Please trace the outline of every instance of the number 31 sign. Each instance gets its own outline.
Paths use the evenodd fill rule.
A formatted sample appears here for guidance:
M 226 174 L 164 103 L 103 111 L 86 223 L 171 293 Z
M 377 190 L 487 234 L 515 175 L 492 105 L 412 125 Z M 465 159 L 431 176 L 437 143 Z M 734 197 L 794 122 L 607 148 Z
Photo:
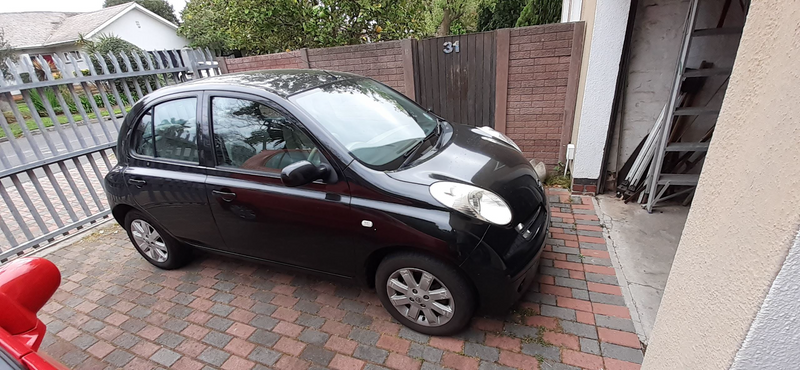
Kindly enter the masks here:
M 447 41 L 449 42 L 444 42 L 443 47 L 443 51 L 445 54 L 449 54 L 453 52 L 458 53 L 460 52 L 460 48 L 459 41 L 451 42 Z

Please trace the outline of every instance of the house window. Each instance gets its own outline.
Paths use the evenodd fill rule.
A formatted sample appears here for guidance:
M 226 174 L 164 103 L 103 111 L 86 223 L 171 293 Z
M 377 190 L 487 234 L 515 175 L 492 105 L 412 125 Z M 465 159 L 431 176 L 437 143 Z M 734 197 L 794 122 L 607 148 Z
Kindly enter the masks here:
M 72 51 L 64 53 L 65 64 L 66 63 L 68 64 L 72 62 L 72 59 L 79 63 L 83 62 L 83 58 L 82 54 L 78 51 Z

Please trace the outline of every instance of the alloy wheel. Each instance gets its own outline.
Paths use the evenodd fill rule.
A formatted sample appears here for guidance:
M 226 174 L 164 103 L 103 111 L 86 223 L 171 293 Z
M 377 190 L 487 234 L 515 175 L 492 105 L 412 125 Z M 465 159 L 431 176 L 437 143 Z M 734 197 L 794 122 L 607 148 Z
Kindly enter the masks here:
M 131 233 L 135 242 L 136 247 L 141 250 L 143 254 L 147 256 L 151 259 L 156 262 L 162 263 L 166 261 L 168 257 L 168 251 L 165 243 L 162 237 L 152 225 L 146 221 L 139 219 L 137 219 L 131 222 Z
M 443 325 L 450 321 L 455 311 L 455 302 L 450 291 L 436 276 L 422 269 L 410 268 L 401 268 L 392 273 L 386 283 L 388 297 L 394 308 L 398 310 L 404 317 L 420 325 L 434 327 Z

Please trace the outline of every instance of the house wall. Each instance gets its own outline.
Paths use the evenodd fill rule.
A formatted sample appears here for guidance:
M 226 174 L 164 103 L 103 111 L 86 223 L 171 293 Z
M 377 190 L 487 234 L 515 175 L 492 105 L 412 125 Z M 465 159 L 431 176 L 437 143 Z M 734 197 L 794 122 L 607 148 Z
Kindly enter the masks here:
M 101 34 L 113 34 L 147 51 L 166 49 L 179 49 L 188 46 L 188 40 L 176 34 L 176 28 L 171 27 L 136 8 L 135 8 L 100 30 L 91 38 L 95 39 Z
M 664 106 L 668 101 L 674 80 L 676 64 L 679 56 L 686 18 L 690 0 L 641 0 L 638 7 L 631 42 L 631 51 L 622 103 L 609 151 L 607 170 L 614 173 L 627 161 L 641 141 L 649 132 Z M 740 35 L 726 35 L 710 37 L 694 38 L 686 64 L 689 68 L 698 68 L 702 61 L 714 62 L 716 67 L 732 67 Z M 695 99 L 695 105 L 709 104 L 717 107 L 721 104 L 727 77 L 710 77 Z M 696 28 L 714 28 L 719 20 L 725 0 L 702 0 L 699 4 Z M 700 116 L 694 119 L 685 139 L 698 141 L 715 122 L 714 116 Z M 730 27 L 743 25 L 744 14 L 738 3 L 734 2 L 728 12 L 724 25 Z
M 797 40 L 798 18 L 800 3 L 777 0 L 752 1 L 728 90 L 696 193 L 671 270 L 642 369 L 788 369 L 797 367 L 797 340 L 800 336 L 800 314 L 795 307 L 800 298 L 798 262 L 796 240 L 800 223 L 800 149 L 800 127 L 796 124 L 800 111 L 800 77 L 795 68 L 800 55 L 800 44 Z
M 630 0 L 608 0 L 596 2 L 591 38 L 587 43 L 589 49 L 588 64 L 584 67 L 586 71 L 585 84 L 579 95 L 582 100 L 577 131 L 575 160 L 572 174 L 576 184 L 580 183 L 580 191 L 584 190 L 582 185 L 596 183 L 599 177 L 613 102 L 615 89 L 630 6 Z

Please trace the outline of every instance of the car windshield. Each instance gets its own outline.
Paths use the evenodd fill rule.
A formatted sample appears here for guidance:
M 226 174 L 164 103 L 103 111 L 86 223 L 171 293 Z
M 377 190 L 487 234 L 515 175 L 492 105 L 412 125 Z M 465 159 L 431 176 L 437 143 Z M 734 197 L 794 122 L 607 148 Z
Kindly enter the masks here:
M 387 170 L 399 168 L 406 155 L 437 128 L 438 122 L 436 117 L 426 111 L 404 96 L 377 82 L 367 79 L 355 79 L 342 81 L 320 87 L 292 97 L 292 101 L 316 120 L 357 159 L 370 167 L 381 170 Z

